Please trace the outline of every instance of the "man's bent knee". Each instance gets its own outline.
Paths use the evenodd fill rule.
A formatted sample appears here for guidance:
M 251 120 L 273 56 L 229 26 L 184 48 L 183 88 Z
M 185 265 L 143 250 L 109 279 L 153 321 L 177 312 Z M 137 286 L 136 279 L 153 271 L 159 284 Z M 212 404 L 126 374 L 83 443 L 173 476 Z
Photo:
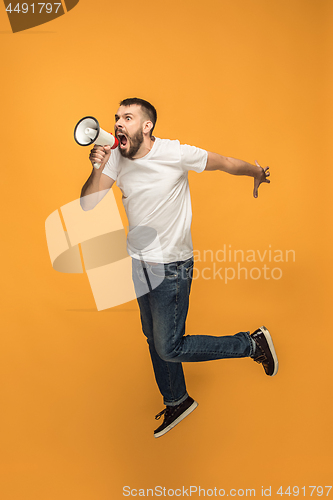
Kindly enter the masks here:
M 156 349 L 159 356 L 163 361 L 168 362 L 179 362 L 178 359 L 178 354 L 176 350 L 174 349 L 167 349 L 164 347 L 160 347 Z

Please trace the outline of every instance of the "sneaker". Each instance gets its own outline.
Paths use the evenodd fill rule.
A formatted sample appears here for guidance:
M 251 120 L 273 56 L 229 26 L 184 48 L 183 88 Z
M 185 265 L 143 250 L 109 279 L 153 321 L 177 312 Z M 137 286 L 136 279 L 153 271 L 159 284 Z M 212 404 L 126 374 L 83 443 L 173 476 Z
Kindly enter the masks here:
M 262 364 L 267 375 L 272 376 L 276 375 L 278 368 L 278 361 L 271 336 L 268 330 L 263 326 L 250 335 L 251 337 L 256 343 L 257 348 L 253 356 L 254 361 Z
M 160 419 L 163 414 L 164 416 L 164 420 L 162 424 L 154 431 L 154 437 L 157 438 L 165 434 L 175 426 L 182 420 L 192 412 L 198 405 L 198 403 L 188 396 L 188 398 L 178 405 L 174 406 L 168 406 L 154 417 L 156 420 Z

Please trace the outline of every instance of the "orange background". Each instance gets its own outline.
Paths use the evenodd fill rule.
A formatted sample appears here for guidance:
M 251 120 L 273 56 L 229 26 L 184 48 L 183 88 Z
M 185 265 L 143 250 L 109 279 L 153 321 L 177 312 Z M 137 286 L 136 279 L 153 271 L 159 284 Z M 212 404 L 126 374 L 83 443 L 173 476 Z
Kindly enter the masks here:
M 332 391 L 331 354 L 333 346 L 331 330 L 331 153 L 332 69 L 332 3 L 328 0 L 225 0 L 112 3 L 108 0 L 81 0 L 74 10 L 50 23 L 12 35 L 4 7 L 0 12 L 2 117 L 2 298 L 0 366 L 1 376 L 1 500 L 94 500 L 121 499 L 123 485 L 138 488 L 197 486 L 204 488 L 251 488 L 272 487 L 272 499 L 280 486 L 332 485 Z M 152 102 L 158 110 L 157 136 L 172 139 L 271 167 L 271 184 L 260 187 L 258 200 L 252 198 L 252 180 L 215 172 L 190 174 L 193 208 L 193 237 L 195 249 L 216 251 L 226 245 L 236 249 L 295 249 L 296 261 L 280 264 L 284 274 L 280 280 L 234 280 L 227 285 L 219 280 L 198 280 L 194 283 L 187 333 L 229 334 L 266 325 L 273 334 L 281 369 L 273 380 L 265 376 L 261 367 L 247 359 L 185 365 L 188 391 L 200 403 L 196 412 L 162 439 L 153 439 L 154 416 L 163 406 L 152 375 L 147 346 L 141 331 L 137 304 L 133 302 L 97 313 L 86 275 L 57 274 L 50 265 L 43 223 L 51 212 L 77 198 L 90 170 L 86 149 L 78 147 L 73 140 L 73 127 L 83 115 L 95 115 L 103 127 L 112 131 L 114 114 L 121 99 L 137 95 Z

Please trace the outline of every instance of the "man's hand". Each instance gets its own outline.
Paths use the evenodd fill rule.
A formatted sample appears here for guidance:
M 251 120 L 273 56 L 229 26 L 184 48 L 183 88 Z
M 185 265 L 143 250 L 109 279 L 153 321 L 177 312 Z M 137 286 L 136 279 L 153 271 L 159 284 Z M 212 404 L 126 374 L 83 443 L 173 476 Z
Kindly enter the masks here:
M 101 164 L 99 169 L 103 170 L 104 165 L 106 164 L 110 156 L 111 152 L 111 147 L 109 146 L 102 146 L 94 145 L 94 147 L 90 152 L 89 158 L 92 164 L 97 163 Z
M 270 180 L 266 178 L 270 176 L 269 167 L 263 169 L 255 159 L 255 165 L 254 165 L 244 161 L 230 157 L 226 157 L 212 152 L 208 152 L 207 162 L 205 170 L 208 171 L 219 170 L 234 175 L 244 175 L 254 177 L 254 186 L 253 195 L 256 199 L 258 196 L 258 187 L 262 182 L 270 183 Z
M 264 182 L 269 183 L 270 183 L 270 180 L 266 178 L 269 177 L 270 173 L 269 170 L 269 166 L 264 169 L 260 166 L 256 159 L 255 164 L 258 168 L 258 172 L 255 172 L 254 179 L 254 186 L 253 195 L 256 199 L 258 196 L 258 189 L 260 184 Z

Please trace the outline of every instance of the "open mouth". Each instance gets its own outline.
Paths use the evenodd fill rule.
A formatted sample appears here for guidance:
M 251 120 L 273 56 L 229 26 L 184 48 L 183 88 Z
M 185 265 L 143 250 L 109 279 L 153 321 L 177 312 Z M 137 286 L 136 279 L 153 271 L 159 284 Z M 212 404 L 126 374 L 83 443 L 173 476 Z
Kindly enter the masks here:
M 118 132 L 117 137 L 119 141 L 119 147 L 123 149 L 124 148 L 127 146 L 128 139 L 127 138 L 124 134 Z

